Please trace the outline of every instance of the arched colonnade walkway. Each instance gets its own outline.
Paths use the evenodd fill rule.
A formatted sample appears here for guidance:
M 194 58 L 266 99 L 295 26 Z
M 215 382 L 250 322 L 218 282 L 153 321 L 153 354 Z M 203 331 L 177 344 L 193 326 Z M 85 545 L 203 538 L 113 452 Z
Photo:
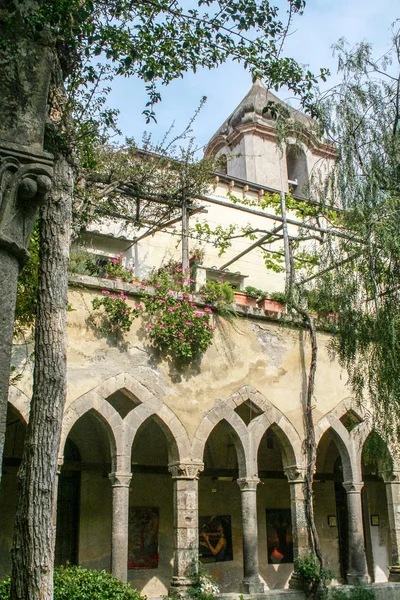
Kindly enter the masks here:
M 128 374 L 124 373 L 107 380 L 72 403 L 66 410 L 61 442 L 56 555 L 60 563 L 66 558 L 85 566 L 110 568 L 115 576 L 145 590 L 148 595 L 161 595 L 156 583 L 153 592 L 149 580 L 153 578 L 165 587 L 181 588 L 191 584 L 190 570 L 198 560 L 199 544 L 226 591 L 232 591 L 259 592 L 268 587 L 283 587 L 290 575 L 294 558 L 308 551 L 309 541 L 305 512 L 304 485 L 304 461 L 301 437 L 289 420 L 259 392 L 250 386 L 244 386 L 228 398 L 219 401 L 205 414 L 192 440 L 176 414 L 147 388 Z M 371 431 L 363 415 L 344 401 L 317 423 L 318 462 L 314 485 L 314 500 L 317 524 L 324 549 L 340 569 L 342 578 L 350 583 L 377 578 L 375 565 L 377 553 L 365 515 L 362 449 Z M 383 483 L 385 510 L 380 512 L 390 538 L 385 545 L 386 559 L 382 559 L 381 574 L 400 559 L 400 471 L 392 470 Z M 24 423 L 27 419 L 28 401 L 15 390 L 10 397 L 10 426 L 21 421 L 8 464 L 20 457 Z M 129 536 L 130 520 L 136 519 L 136 540 Z M 217 545 L 212 538 L 218 536 L 224 540 L 218 553 L 213 552 Z M 157 540 L 153 555 L 145 545 Z M 218 526 L 207 530 L 211 520 Z M 160 524 L 159 538 L 153 534 Z M 146 559 L 140 565 L 140 551 Z M 279 536 L 284 527 L 283 543 Z M 285 575 L 280 581 L 279 570 Z

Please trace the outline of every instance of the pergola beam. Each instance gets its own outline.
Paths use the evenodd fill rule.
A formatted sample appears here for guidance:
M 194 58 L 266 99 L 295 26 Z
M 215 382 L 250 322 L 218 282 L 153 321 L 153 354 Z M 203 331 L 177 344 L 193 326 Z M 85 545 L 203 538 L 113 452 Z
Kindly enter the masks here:
M 283 226 L 282 224 L 273 229 L 257 241 L 255 242 L 246 249 L 232 259 L 228 261 L 218 269 L 222 271 L 233 263 L 235 262 L 251 251 L 259 246 L 268 240 L 281 230 L 282 230 Z

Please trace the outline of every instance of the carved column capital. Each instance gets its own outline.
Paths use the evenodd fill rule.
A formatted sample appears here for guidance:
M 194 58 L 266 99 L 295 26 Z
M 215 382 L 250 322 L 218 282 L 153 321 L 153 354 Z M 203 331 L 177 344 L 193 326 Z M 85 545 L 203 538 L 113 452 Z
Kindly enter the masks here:
M 346 481 L 342 484 L 348 494 L 361 494 L 362 489 L 364 485 L 364 482 L 360 481 L 355 482 L 353 481 Z
M 173 479 L 187 479 L 189 480 L 198 479 L 200 472 L 204 470 L 204 463 L 200 462 L 185 462 L 187 463 L 179 462 L 171 463 L 168 465 L 168 469 L 171 474 Z
M 237 479 L 237 482 L 239 486 L 241 491 L 254 491 L 257 489 L 257 485 L 260 483 L 260 479 L 257 477 L 245 477 Z
M 385 485 L 386 484 L 400 484 L 400 471 L 396 470 L 394 470 L 390 473 L 384 473 L 383 475 Z
M 284 467 L 284 472 L 290 484 L 291 483 L 303 483 L 305 478 L 305 469 L 296 465 L 292 465 L 285 468 Z
M 52 156 L 46 153 L 29 151 L 25 149 L 15 149 L 9 145 L 0 144 L 0 246 L 15 257 L 22 266 L 29 257 L 28 248 L 30 237 L 38 208 L 45 200 L 51 188 L 53 172 L 52 165 Z
M 109 478 L 111 482 L 112 487 L 129 487 L 132 477 L 131 473 L 129 473 L 113 472 L 109 474 Z

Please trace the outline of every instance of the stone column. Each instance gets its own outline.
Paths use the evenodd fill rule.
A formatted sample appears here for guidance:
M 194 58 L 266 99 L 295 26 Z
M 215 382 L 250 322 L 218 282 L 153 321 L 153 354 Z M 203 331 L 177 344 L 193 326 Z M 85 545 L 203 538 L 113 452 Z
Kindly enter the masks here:
M 389 567 L 390 565 L 389 581 L 393 581 L 400 582 L 400 568 L 399 564 L 400 556 L 400 471 L 394 471 L 392 478 L 385 481 L 386 489 L 386 493 L 390 534 L 390 544 Z
M 362 510 L 361 491 L 363 487 L 363 482 L 359 482 L 345 481 L 343 485 L 347 493 L 348 521 L 348 532 L 349 538 L 348 542 L 349 552 L 349 571 L 347 574 L 348 583 L 352 585 L 368 581 L 366 557 L 363 528 L 363 517 Z
M 186 462 L 188 463 L 172 463 L 168 467 L 173 479 L 174 534 L 174 548 L 173 575 L 170 589 L 180 596 L 184 596 L 193 583 L 193 575 L 197 571 L 198 559 L 198 476 L 204 467 L 203 463 Z
M 0 279 L 4 293 L 0 297 L 0 480 L 4 444 L 12 341 L 18 273 L 20 268 L 27 260 L 29 255 L 27 250 L 38 207 L 50 190 L 52 171 L 52 155 L 42 151 L 47 108 L 48 91 L 53 58 L 51 31 L 47 29 L 37 36 L 32 35 L 26 13 L 35 10 L 35 2 L 9 3 L 5 2 L 0 13 L 0 38 L 2 42 L 0 50 L 0 264 Z
M 289 482 L 291 506 L 292 532 L 293 542 L 293 553 L 294 559 L 309 553 L 311 548 L 309 532 L 306 516 L 306 503 L 304 491 L 304 472 L 296 467 L 287 467 L 285 473 Z
M 128 541 L 129 496 L 129 490 L 131 479 L 131 473 L 126 473 L 114 472 L 109 475 L 112 487 L 112 529 L 111 552 L 112 574 L 122 581 L 127 581 Z
M 242 521 L 243 557 L 243 577 L 242 588 L 244 593 L 249 594 L 264 593 L 264 584 L 260 581 L 259 572 L 258 549 L 257 501 L 257 486 L 260 481 L 257 476 L 252 478 L 241 478 L 237 480 L 241 493 Z

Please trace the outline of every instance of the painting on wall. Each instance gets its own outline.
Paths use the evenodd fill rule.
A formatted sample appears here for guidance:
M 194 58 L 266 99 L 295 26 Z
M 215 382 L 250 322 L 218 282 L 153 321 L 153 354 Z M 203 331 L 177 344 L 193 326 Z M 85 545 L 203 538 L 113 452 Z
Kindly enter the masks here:
M 199 559 L 204 563 L 229 561 L 233 560 L 231 521 L 230 515 L 220 515 L 216 516 L 199 516 Z
M 266 516 L 267 539 L 268 555 L 268 561 L 270 564 L 293 563 L 293 541 L 292 536 L 291 513 L 291 509 L 266 509 Z
M 129 511 L 128 538 L 128 569 L 152 569 L 158 567 L 158 560 L 159 556 L 158 551 L 159 508 L 137 507 L 131 507 Z

